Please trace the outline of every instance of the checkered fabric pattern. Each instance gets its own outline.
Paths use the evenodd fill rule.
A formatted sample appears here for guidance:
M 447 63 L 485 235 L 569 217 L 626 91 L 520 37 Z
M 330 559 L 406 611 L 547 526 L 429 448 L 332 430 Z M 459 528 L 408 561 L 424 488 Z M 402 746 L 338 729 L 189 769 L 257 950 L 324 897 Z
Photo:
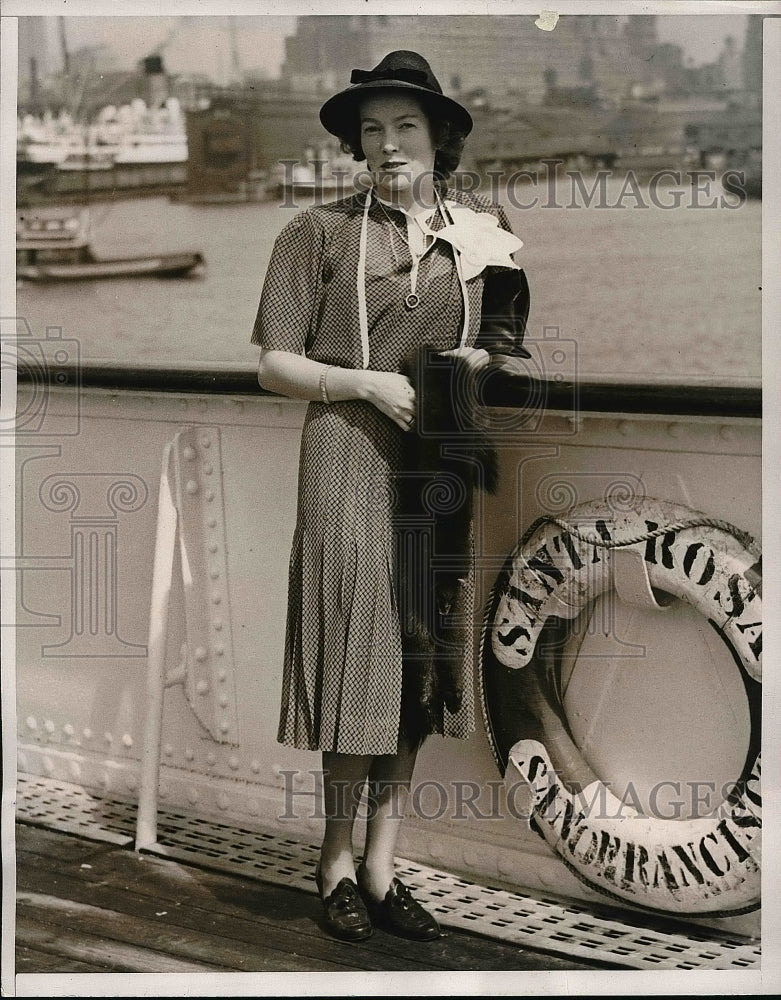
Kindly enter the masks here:
M 367 401 L 346 401 L 329 404 L 310 403 L 304 425 L 300 453 L 298 511 L 289 568 L 288 609 L 279 742 L 299 748 L 358 754 L 396 753 L 400 718 L 402 671 L 400 628 L 394 590 L 394 478 L 400 469 L 402 430 Z M 264 348 L 304 354 L 317 361 L 352 368 L 362 367 L 356 291 L 359 241 L 365 195 L 307 209 L 288 223 L 276 239 L 251 340 Z M 414 345 L 425 342 L 446 349 L 458 346 L 463 318 L 462 296 L 450 246 L 439 240 L 421 261 L 417 289 L 421 302 L 415 310 L 406 309 L 403 299 L 410 289 L 411 254 L 407 245 L 405 216 L 374 201 L 369 211 L 366 277 L 371 370 L 398 371 L 403 358 Z M 464 650 L 465 698 L 459 713 L 444 712 L 441 734 L 466 739 L 474 729 L 472 649 Z M 471 316 L 469 344 L 477 338 L 484 278 L 482 274 L 468 283 Z M 479 211 L 494 211 L 507 229 L 506 217 L 481 196 L 448 191 L 447 196 Z M 437 212 L 430 226 L 435 230 L 445 224 Z

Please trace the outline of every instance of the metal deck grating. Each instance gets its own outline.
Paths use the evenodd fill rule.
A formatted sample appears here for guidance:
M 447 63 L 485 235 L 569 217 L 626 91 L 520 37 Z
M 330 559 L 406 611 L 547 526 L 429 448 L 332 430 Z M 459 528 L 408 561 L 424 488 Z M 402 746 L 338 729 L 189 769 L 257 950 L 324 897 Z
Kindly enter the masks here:
M 759 944 L 711 931 L 692 933 L 678 925 L 664 926 L 664 919 L 623 912 L 596 912 L 585 905 L 484 886 L 404 859 L 397 859 L 397 873 L 412 887 L 444 927 L 457 928 L 534 949 L 637 969 L 759 969 L 761 954 Z M 157 843 L 149 852 L 253 879 L 315 893 L 314 870 L 319 850 L 318 846 L 275 834 L 237 828 L 170 810 L 159 810 Z M 40 777 L 19 775 L 17 817 L 21 821 L 125 846 L 133 844 L 136 813 L 136 805 L 96 797 L 83 787 Z

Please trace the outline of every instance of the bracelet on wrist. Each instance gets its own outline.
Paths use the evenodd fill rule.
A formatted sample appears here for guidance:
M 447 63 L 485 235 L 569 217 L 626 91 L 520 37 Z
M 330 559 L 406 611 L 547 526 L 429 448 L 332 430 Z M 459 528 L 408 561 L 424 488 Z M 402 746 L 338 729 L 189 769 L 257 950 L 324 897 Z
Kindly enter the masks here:
M 321 371 L 319 382 L 320 395 L 323 403 L 330 404 L 331 401 L 328 395 L 326 379 L 329 371 L 333 366 L 327 365 Z

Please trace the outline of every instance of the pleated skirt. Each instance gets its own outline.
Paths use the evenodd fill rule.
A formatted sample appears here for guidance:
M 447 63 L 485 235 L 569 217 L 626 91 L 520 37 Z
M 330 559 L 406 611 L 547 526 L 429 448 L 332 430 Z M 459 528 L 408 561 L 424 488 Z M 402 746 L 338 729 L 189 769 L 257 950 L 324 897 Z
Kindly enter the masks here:
M 356 754 L 392 754 L 398 751 L 402 681 L 402 643 L 394 583 L 396 551 L 395 511 L 404 432 L 367 401 L 347 401 L 330 404 L 310 403 L 304 425 L 301 444 L 297 522 L 290 556 L 285 651 L 278 742 L 298 748 Z M 466 739 L 474 729 L 473 650 L 464 650 L 465 700 L 457 714 L 444 710 L 441 734 Z

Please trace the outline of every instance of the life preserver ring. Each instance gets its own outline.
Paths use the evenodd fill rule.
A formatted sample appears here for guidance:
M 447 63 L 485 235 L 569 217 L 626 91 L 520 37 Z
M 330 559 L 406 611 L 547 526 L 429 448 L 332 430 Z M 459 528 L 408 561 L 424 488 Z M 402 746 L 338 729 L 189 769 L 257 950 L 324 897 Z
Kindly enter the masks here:
M 482 634 L 480 684 L 487 735 L 506 782 L 520 780 L 531 797 L 530 823 L 583 882 L 607 895 L 647 909 L 682 915 L 727 916 L 756 909 L 760 905 L 761 773 L 759 708 L 761 693 L 761 553 L 752 538 L 727 523 L 672 502 L 646 499 L 629 512 L 616 512 L 601 501 L 589 501 L 571 509 L 564 517 L 542 517 L 531 526 L 509 557 L 488 601 Z M 746 764 L 727 799 L 707 816 L 684 820 L 649 817 L 617 799 L 584 760 L 570 734 L 560 696 L 555 658 L 541 651 L 540 636 L 552 629 L 562 631 L 596 598 L 613 587 L 614 551 L 631 545 L 640 551 L 651 587 L 689 603 L 711 623 L 727 645 L 740 669 L 749 698 L 752 730 Z

